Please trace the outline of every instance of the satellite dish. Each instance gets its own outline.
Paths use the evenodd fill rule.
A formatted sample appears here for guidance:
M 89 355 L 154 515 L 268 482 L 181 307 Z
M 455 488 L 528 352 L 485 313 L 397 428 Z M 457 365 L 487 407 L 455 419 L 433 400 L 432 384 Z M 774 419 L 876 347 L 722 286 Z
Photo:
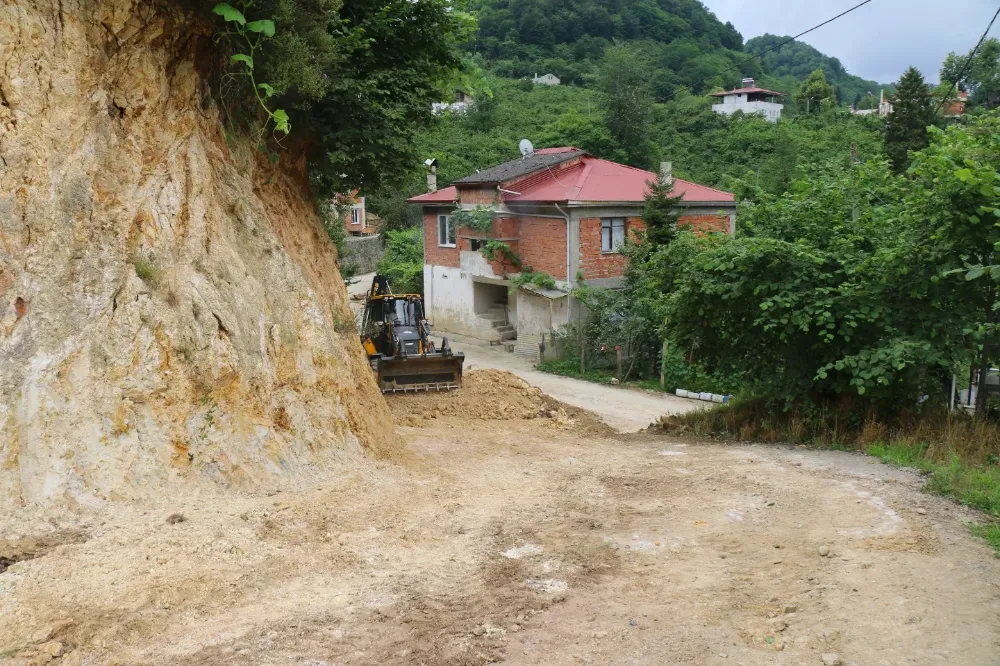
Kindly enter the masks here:
M 519 144 L 520 153 L 525 157 L 534 153 L 534 149 L 533 145 L 530 140 L 526 139 L 522 139 Z

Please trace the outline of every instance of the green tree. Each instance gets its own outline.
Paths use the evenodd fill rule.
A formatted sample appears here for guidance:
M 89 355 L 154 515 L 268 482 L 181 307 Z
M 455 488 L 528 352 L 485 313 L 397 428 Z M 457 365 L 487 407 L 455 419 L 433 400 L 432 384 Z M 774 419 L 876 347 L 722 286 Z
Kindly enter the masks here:
M 677 231 L 677 224 L 679 217 L 678 206 L 681 201 L 681 196 L 673 196 L 674 185 L 672 181 L 666 181 L 662 176 L 656 180 L 648 183 L 649 191 L 645 198 L 642 216 L 643 221 L 646 227 L 645 240 L 654 248 L 667 245 L 675 238 Z
M 1000 117 L 994 112 L 965 127 L 950 127 L 946 132 L 931 127 L 929 148 L 913 155 L 908 192 L 901 207 L 904 230 L 910 230 L 905 241 L 909 252 L 902 258 L 911 278 L 916 270 L 922 272 L 928 286 L 923 316 L 955 323 L 950 335 L 960 338 L 963 348 L 974 351 L 982 383 L 1000 353 Z M 987 395 L 981 383 L 976 413 L 985 416 Z
M 822 69 L 815 69 L 802 83 L 794 97 L 802 112 L 818 114 L 822 110 L 836 105 L 836 96 L 834 88 L 827 81 L 826 76 Z
M 835 161 L 793 184 L 790 192 L 780 197 L 765 197 L 742 209 L 738 236 L 701 238 L 682 232 L 674 241 L 645 259 L 646 294 L 656 294 L 655 311 L 661 314 L 675 343 L 695 349 L 702 362 L 714 369 L 737 374 L 759 396 L 791 404 L 831 407 L 858 424 L 871 411 L 889 420 L 905 409 L 914 409 L 919 396 L 929 394 L 945 400 L 951 375 L 974 363 L 990 368 L 1000 351 L 1000 116 L 991 114 L 965 126 L 930 130 L 930 147 L 914 153 L 908 174 L 894 175 L 882 159 L 851 167 Z M 985 391 L 978 409 L 985 412 Z
M 970 102 L 977 105 L 984 105 L 991 108 L 1000 104 L 1000 40 L 991 37 L 982 44 L 970 63 L 970 55 L 959 56 L 954 52 L 949 53 L 942 66 L 940 77 L 943 83 L 956 84 L 970 94 Z
M 930 90 L 921 73 L 912 66 L 905 71 L 897 86 L 897 92 L 892 101 L 893 109 L 886 122 L 885 138 L 886 150 L 895 170 L 899 172 L 906 170 L 909 163 L 909 152 L 923 149 L 929 144 L 927 128 L 935 121 L 935 112 Z
M 389 230 L 385 235 L 385 251 L 376 268 L 378 273 L 386 276 L 393 291 L 397 293 L 422 293 L 424 260 L 423 251 L 423 229 L 415 227 L 401 230 Z
M 624 152 L 630 165 L 647 168 L 652 160 L 652 145 L 649 139 L 653 115 L 653 100 L 649 84 L 649 70 L 640 54 L 631 47 L 620 43 L 609 47 L 605 52 L 605 57 L 600 74 L 601 100 L 605 123 L 612 137 Z
M 254 15 L 274 17 L 275 38 L 266 41 L 253 61 L 260 80 L 267 81 L 276 100 L 287 107 L 300 145 L 309 147 L 310 174 L 317 197 L 326 200 L 332 193 L 362 186 L 370 190 L 404 176 L 418 159 L 414 151 L 417 132 L 431 123 L 430 104 L 445 98 L 467 68 L 461 46 L 474 35 L 476 26 L 474 18 L 454 8 L 448 0 L 386 0 L 260 0 L 253 6 Z M 228 110 L 232 100 L 222 100 Z

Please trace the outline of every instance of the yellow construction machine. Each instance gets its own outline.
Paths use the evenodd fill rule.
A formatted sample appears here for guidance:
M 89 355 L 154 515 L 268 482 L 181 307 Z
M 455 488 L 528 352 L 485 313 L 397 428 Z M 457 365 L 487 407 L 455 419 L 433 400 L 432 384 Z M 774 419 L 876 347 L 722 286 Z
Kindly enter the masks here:
M 461 387 L 464 358 L 463 353 L 452 353 L 447 338 L 443 338 L 441 348 L 437 350 L 429 338 L 430 326 L 424 315 L 423 300 L 419 294 L 393 294 L 385 276 L 376 275 L 367 294 L 361 332 L 361 339 L 382 392 L 448 390 Z

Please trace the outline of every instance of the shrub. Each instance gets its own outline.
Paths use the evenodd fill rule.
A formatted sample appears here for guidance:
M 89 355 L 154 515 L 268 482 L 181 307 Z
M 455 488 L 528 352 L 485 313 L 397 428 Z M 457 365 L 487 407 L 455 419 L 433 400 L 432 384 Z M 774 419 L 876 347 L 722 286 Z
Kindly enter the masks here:
M 377 271 L 388 278 L 391 289 L 396 293 L 422 293 L 424 260 L 423 253 L 423 234 L 421 228 L 410 228 L 401 230 L 388 230 L 385 235 L 385 251 L 377 266 Z

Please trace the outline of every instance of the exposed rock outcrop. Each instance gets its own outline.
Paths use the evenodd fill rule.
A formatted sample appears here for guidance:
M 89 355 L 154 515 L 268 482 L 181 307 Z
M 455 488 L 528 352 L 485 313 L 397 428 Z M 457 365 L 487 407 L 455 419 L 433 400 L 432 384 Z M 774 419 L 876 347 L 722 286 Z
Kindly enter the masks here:
M 350 466 L 368 450 L 390 456 L 391 417 L 377 389 L 354 332 L 335 253 L 304 190 L 304 165 L 287 154 L 277 168 L 257 159 L 253 150 L 227 137 L 204 71 L 211 51 L 210 27 L 175 3 L 151 3 L 144 0 L 6 0 L 0 7 L 0 507 L 25 503 L 125 498 L 207 484 L 236 487 L 266 487 L 292 484 Z

